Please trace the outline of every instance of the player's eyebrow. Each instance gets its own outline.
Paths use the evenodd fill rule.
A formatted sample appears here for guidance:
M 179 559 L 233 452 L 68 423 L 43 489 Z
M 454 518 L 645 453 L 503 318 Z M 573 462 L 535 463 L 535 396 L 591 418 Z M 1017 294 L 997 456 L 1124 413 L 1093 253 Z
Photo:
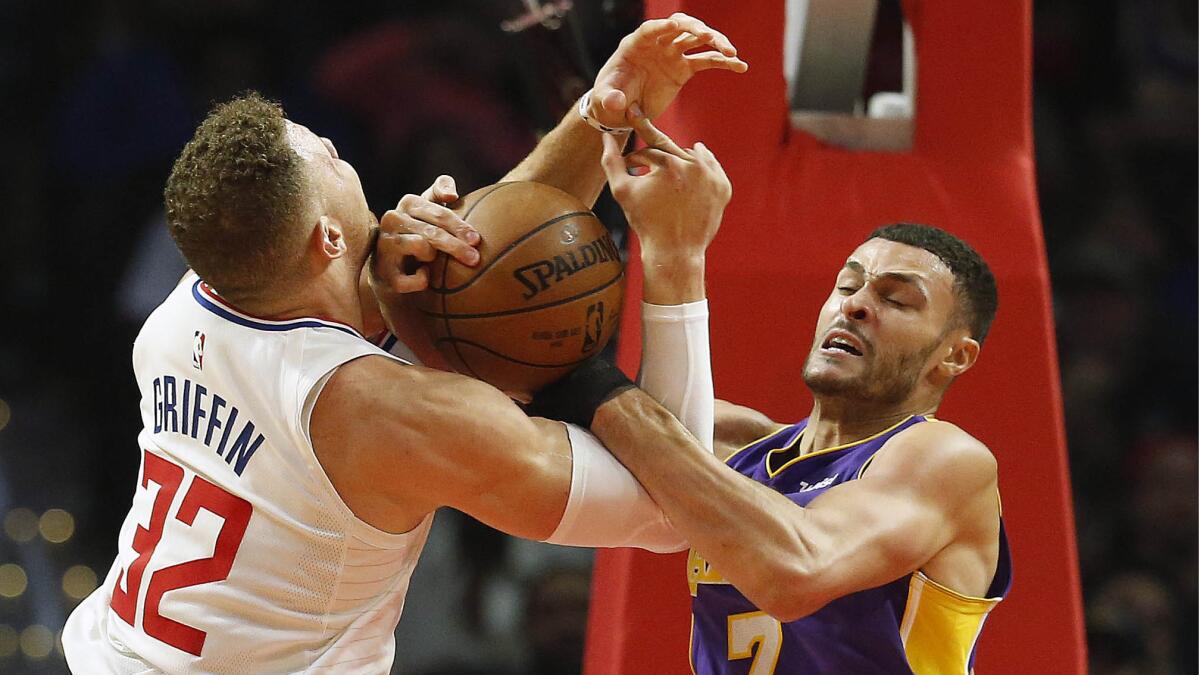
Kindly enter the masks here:
M 918 274 L 905 272 L 893 271 L 872 275 L 877 278 L 884 279 L 892 279 L 912 286 L 918 290 L 922 295 L 927 295 L 926 290 L 926 281 L 924 277 Z M 853 259 L 848 259 L 843 268 L 848 269 L 860 275 L 866 276 L 867 272 L 862 264 Z

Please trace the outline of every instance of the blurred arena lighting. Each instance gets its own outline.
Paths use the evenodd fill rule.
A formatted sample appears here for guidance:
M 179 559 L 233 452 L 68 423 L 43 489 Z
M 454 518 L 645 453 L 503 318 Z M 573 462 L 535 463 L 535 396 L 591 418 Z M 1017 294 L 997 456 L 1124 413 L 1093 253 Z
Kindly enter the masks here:
M 0 399 L 0 432 L 7 426 L 11 419 L 11 409 L 8 403 L 4 399 Z
M 73 516 L 68 512 L 61 509 L 53 508 L 46 511 L 42 516 L 39 523 L 39 530 L 44 539 L 52 543 L 62 543 L 68 540 L 74 534 L 75 524 Z
M 31 509 L 21 507 L 10 510 L 4 517 L 4 530 L 9 538 L 19 543 L 25 543 L 31 541 L 38 533 L 38 517 Z
M 38 660 L 45 659 L 51 652 L 53 648 L 54 636 L 53 632 L 43 625 L 31 625 L 21 632 L 20 639 L 20 649 L 29 660 Z
M 520 32 L 539 24 L 543 27 L 550 30 L 556 30 L 561 27 L 563 18 L 572 8 L 573 4 L 572 0 L 554 0 L 543 5 L 537 0 L 524 0 L 525 12 L 513 18 L 503 21 L 500 26 L 505 33 L 515 33 Z
M 21 596 L 26 590 L 28 583 L 28 578 L 23 568 L 16 564 L 9 563 L 0 566 L 0 597 L 12 599 Z
M 16 630 L 8 625 L 0 625 L 0 660 L 12 657 L 19 650 L 19 636 Z
M 62 589 L 67 596 L 75 600 L 81 600 L 93 591 L 98 585 L 97 575 L 91 568 L 85 565 L 74 565 L 64 573 L 62 581 Z

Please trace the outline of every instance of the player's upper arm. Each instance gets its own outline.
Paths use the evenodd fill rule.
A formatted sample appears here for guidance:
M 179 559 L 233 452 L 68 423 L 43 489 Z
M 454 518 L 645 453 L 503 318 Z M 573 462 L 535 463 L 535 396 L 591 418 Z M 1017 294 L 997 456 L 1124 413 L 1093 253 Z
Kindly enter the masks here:
M 803 552 L 797 571 L 801 587 L 794 597 L 779 599 L 787 619 L 805 616 L 835 598 L 893 581 L 920 568 L 986 515 L 995 513 L 996 462 L 987 447 L 949 423 L 930 421 L 913 427 L 891 439 L 877 455 L 862 478 L 835 486 L 798 511 L 796 523 L 798 550 Z
M 718 458 L 725 459 L 741 448 L 778 430 L 784 426 L 775 422 L 762 413 L 749 408 L 718 399 L 714 403 L 714 453 Z
M 429 512 L 443 505 L 459 509 L 494 527 L 517 536 L 541 540 L 554 530 L 565 508 L 571 480 L 571 453 L 564 426 L 558 423 L 528 417 L 501 392 L 482 382 L 455 374 L 399 364 L 383 357 L 367 356 L 342 365 L 331 378 L 313 408 L 310 429 L 319 460 L 344 501 L 361 519 L 388 531 L 407 531 Z

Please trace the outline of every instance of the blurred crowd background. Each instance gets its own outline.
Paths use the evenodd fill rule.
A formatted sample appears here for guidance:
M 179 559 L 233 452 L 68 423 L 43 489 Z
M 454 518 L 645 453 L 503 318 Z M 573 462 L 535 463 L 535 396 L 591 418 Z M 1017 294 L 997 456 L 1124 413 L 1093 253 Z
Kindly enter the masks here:
M 440 172 L 454 175 L 463 193 L 494 181 L 524 156 L 588 86 L 596 69 L 641 16 L 641 4 L 630 0 L 578 0 L 562 25 L 509 32 L 500 27 L 526 10 L 519 0 L 445 0 L 434 2 L 287 3 L 276 0 L 102 0 L 72 4 L 0 0 L 0 242 L 0 658 L 0 672 L 65 672 L 57 637 L 66 615 L 106 574 L 137 475 L 137 395 L 130 369 L 130 347 L 141 322 L 177 280 L 184 267 L 163 227 L 161 191 L 172 161 L 210 105 L 251 87 L 283 102 L 291 117 L 329 136 L 360 174 L 374 211 L 385 211 L 405 192 L 421 192 Z M 1035 3 L 1035 127 L 1040 195 L 1053 284 L 1092 673 L 1197 673 L 1197 4 L 1186 0 L 1041 0 Z M 512 540 L 453 512 L 441 513 L 415 577 L 399 632 L 397 673 L 578 673 L 587 611 L 591 554 Z M 604 197 L 596 210 L 620 234 L 620 212 Z M 884 0 L 881 20 L 899 15 L 896 0 Z

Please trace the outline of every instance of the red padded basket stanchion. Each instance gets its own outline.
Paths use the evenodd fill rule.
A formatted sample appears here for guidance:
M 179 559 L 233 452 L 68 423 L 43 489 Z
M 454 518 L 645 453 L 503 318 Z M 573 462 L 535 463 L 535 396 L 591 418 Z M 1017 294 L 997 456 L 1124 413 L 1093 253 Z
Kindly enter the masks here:
M 961 425 L 995 452 L 1015 568 L 1014 590 L 987 621 L 976 664 L 978 673 L 1084 673 L 1084 634 L 1047 266 L 1036 197 L 1031 124 L 1031 0 L 912 0 L 903 4 L 916 38 L 918 79 L 914 147 L 909 153 L 860 152 L 833 148 L 790 126 L 783 69 L 784 0 L 649 0 L 646 13 L 657 18 L 682 10 L 727 33 L 751 67 L 747 74 L 701 73 L 658 124 L 682 144 L 703 140 L 720 158 L 734 185 L 735 196 L 709 255 L 708 282 L 716 395 L 757 408 L 789 424 L 808 413 L 810 401 L 799 374 L 819 308 L 845 258 L 876 225 L 915 220 L 946 228 L 974 245 L 990 263 L 998 281 L 1001 308 L 977 366 L 952 387 L 938 417 Z M 594 578 L 586 660 L 588 674 L 688 673 L 689 605 L 684 558 L 617 549 L 600 553 Z M 640 341 L 636 303 L 629 303 L 622 328 L 619 359 L 628 372 L 636 371 Z M 640 289 L 640 270 L 630 267 L 630 298 Z

